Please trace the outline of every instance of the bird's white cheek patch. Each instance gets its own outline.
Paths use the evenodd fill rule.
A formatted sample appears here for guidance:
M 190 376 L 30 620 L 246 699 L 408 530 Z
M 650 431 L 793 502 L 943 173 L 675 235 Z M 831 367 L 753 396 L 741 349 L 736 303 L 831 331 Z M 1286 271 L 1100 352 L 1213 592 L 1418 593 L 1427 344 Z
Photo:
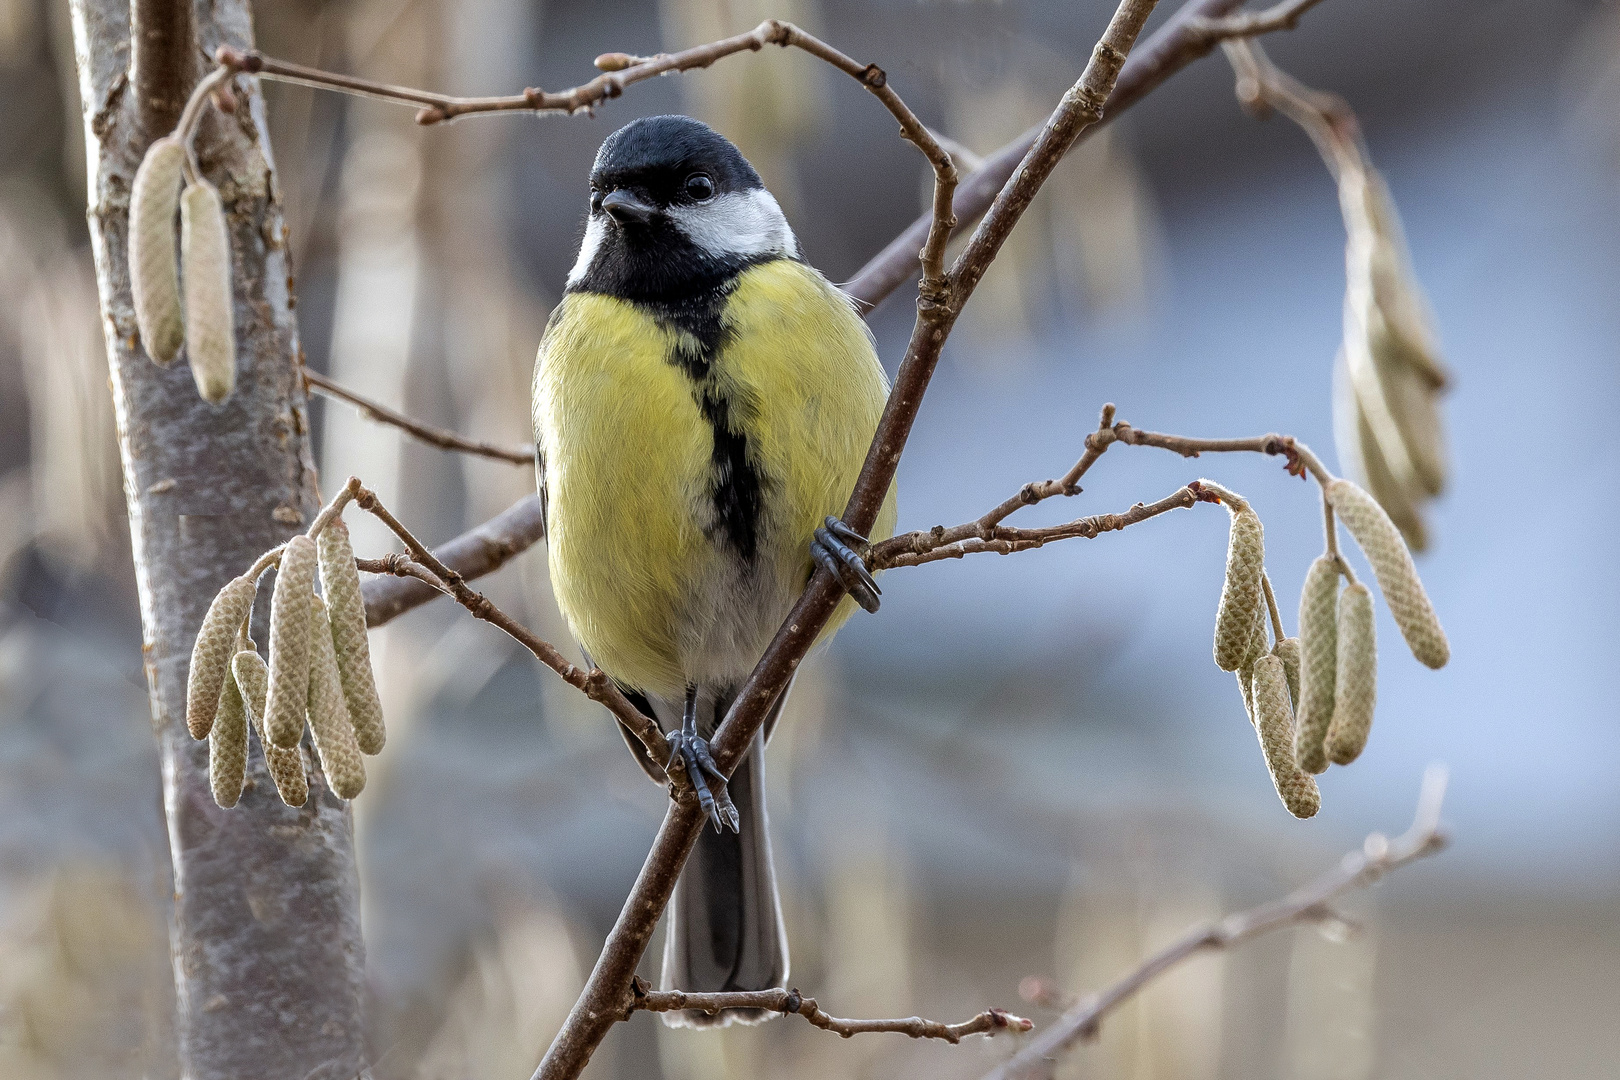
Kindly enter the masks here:
M 774 197 L 763 188 L 750 191 L 723 194 L 706 203 L 672 207 L 669 212 L 671 219 L 694 244 L 711 255 L 748 257 L 766 255 L 798 256 L 799 251 L 796 239 Z
M 570 272 L 567 281 L 569 287 L 578 284 L 588 272 L 605 237 L 605 225 L 601 217 L 594 215 L 588 219 L 586 231 L 576 262 Z

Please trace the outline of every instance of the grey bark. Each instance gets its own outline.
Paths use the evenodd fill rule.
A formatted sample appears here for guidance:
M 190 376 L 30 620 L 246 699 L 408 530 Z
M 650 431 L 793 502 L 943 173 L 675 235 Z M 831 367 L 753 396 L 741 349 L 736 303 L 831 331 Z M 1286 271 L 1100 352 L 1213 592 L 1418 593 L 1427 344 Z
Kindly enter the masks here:
M 171 942 L 179 1000 L 181 1066 L 190 1080 L 339 1080 L 368 1074 L 362 1027 L 364 961 L 350 811 L 313 773 L 309 802 L 297 811 L 280 803 L 256 750 L 245 795 L 231 811 L 214 805 L 207 780 L 207 742 L 192 742 L 184 725 L 186 672 L 196 630 L 216 589 L 309 520 L 318 506 L 305 400 L 295 369 L 299 352 L 290 267 L 261 98 L 253 88 L 234 116 L 209 115 L 197 143 L 203 171 L 222 193 L 231 227 L 238 362 L 236 392 L 218 408 L 201 401 L 183 360 L 165 371 L 149 361 L 139 344 L 126 266 L 130 183 L 146 146 L 166 129 L 216 46 L 252 47 L 248 0 L 202 0 L 191 12 L 167 10 L 162 0 L 135 0 L 147 32 L 132 39 L 130 0 L 72 0 L 89 157 L 89 210 L 141 603 L 151 708 L 161 754 L 175 887 Z

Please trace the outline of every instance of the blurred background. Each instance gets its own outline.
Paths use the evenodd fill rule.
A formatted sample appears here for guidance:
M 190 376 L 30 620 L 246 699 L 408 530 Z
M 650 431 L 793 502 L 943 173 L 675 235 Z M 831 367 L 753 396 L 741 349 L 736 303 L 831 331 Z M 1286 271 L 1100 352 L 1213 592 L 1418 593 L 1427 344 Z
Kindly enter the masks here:
M 1324 778 L 1322 814 L 1298 823 L 1279 806 L 1233 684 L 1208 657 L 1227 517 L 1206 506 L 1099 539 L 890 573 L 881 616 L 857 619 L 802 677 L 770 755 L 775 843 L 798 986 L 838 1015 L 964 1018 L 989 1005 L 1051 1018 L 1017 999 L 1022 976 L 1044 975 L 1072 994 L 1104 985 L 1189 924 L 1286 892 L 1377 829 L 1404 828 L 1426 763 L 1450 764 L 1452 850 L 1344 903 L 1348 924 L 1286 932 L 1185 966 L 1124 1009 L 1057 1074 L 1138 1080 L 1601 1077 L 1620 1070 L 1620 731 L 1612 688 L 1620 607 L 1612 566 L 1620 388 L 1620 8 L 1576 0 L 1330 0 L 1266 46 L 1285 69 L 1350 100 L 1398 205 L 1456 385 L 1446 400 L 1455 472 L 1419 564 L 1454 644 L 1446 670 L 1421 669 L 1384 619 L 1379 721 L 1363 759 Z M 0 1077 L 175 1076 L 165 907 L 169 869 L 114 428 L 84 216 L 83 142 L 66 0 L 0 0 L 0 758 Z M 1218 54 L 1181 75 L 1063 164 L 979 292 L 949 346 L 901 469 L 901 528 L 957 523 L 1072 463 L 1105 400 L 1136 426 L 1196 436 L 1293 432 L 1332 459 L 1331 369 L 1342 331 L 1344 231 L 1331 178 L 1297 127 L 1244 114 Z M 363 393 L 479 439 L 526 441 L 531 357 L 581 235 L 587 167 L 601 138 L 632 116 L 679 110 L 705 118 L 741 145 L 783 204 L 813 264 L 843 281 L 924 206 L 927 172 L 860 87 L 800 55 L 771 52 L 641 86 L 591 119 L 480 118 L 423 131 L 397 106 L 267 85 L 308 362 Z M 373 637 L 392 736 L 357 807 L 379 1078 L 525 1077 L 574 998 L 650 842 L 665 798 L 635 767 L 608 719 L 490 628 L 442 605 L 413 612 Z M 921 116 L 973 153 L 989 152 L 1040 118 L 1080 69 L 1112 4 L 965 0 L 286 0 L 258 5 L 259 44 L 274 56 L 410 85 L 478 95 L 585 81 L 596 53 L 681 48 L 782 16 L 883 67 Z M 1010 1037 L 944 1047 L 884 1036 L 842 1041 L 795 1021 L 696 1035 L 641 1017 L 614 1031 L 589 1077 L 974 1077 L 1012 1050 Z M 327 478 L 358 473 L 427 540 L 446 540 L 533 489 L 530 470 L 437 452 L 318 400 L 316 446 Z M 1084 496 L 1027 514 L 1031 522 L 1120 509 L 1207 474 L 1256 501 L 1287 622 L 1321 531 L 1315 494 L 1265 458 L 1201 459 L 1119 447 L 1091 471 Z M 486 583 L 491 596 L 550 638 L 566 642 L 537 547 Z M 903 295 L 871 318 L 891 372 L 911 321 Z M 356 547 L 380 552 L 385 539 L 356 525 Z

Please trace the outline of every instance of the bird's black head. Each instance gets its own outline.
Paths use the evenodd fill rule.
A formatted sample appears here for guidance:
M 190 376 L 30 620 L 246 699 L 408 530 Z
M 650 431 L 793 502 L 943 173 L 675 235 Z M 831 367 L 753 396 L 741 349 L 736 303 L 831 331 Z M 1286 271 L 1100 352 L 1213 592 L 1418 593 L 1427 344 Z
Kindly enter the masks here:
M 779 207 L 752 167 L 733 144 L 700 121 L 678 115 L 638 119 L 609 136 L 602 144 L 590 176 L 590 213 L 579 257 L 569 277 L 569 290 L 604 293 L 636 301 L 676 302 L 719 288 L 747 266 L 778 258 L 799 258 L 799 246 Z

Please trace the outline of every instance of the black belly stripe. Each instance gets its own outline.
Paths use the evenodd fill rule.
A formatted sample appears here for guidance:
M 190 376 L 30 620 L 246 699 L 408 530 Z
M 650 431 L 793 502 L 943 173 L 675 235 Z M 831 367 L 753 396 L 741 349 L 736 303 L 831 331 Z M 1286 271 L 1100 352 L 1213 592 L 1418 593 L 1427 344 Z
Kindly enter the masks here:
M 751 458 L 748 439 L 735 412 L 740 404 L 719 391 L 712 376 L 712 364 L 730 342 L 731 332 L 723 323 L 724 308 L 737 280 L 734 275 L 720 285 L 674 302 L 642 303 L 662 326 L 684 332 L 686 346 L 672 349 L 668 359 L 691 378 L 694 398 L 712 434 L 711 497 L 715 514 L 710 539 L 727 544 L 743 561 L 752 561 L 757 554 L 765 481 Z

